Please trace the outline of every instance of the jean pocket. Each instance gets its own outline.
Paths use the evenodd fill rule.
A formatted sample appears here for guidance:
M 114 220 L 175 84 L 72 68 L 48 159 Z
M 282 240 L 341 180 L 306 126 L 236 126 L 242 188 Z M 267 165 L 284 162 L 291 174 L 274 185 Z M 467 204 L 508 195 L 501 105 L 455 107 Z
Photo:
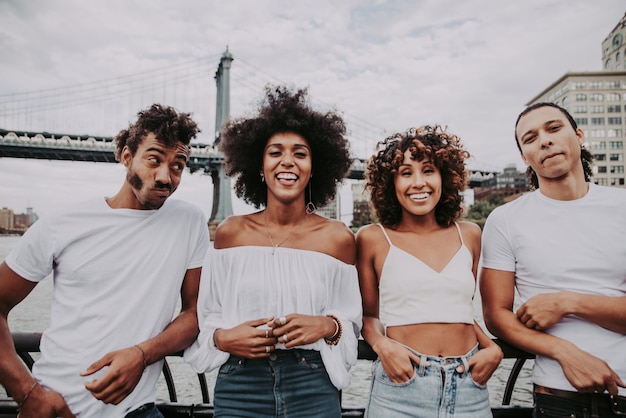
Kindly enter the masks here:
M 374 379 L 378 382 L 390 386 L 402 387 L 407 386 L 415 382 L 417 373 L 415 366 L 413 370 L 413 375 L 407 381 L 403 382 L 394 382 L 390 379 L 381 363 L 379 361 L 374 371 Z
M 218 375 L 224 376 L 228 376 L 233 374 L 244 367 L 245 361 L 244 359 L 234 358 L 231 357 L 219 368 Z
M 536 409 L 535 418 L 575 418 L 576 416 L 575 411 L 570 410 L 562 408 L 554 407 L 552 408 L 540 407 Z
M 470 371 L 467 375 L 467 376 L 472 383 L 477 387 L 481 389 L 486 389 L 488 385 L 484 384 L 484 385 L 479 383 L 475 380 L 474 379 L 471 373 L 471 369 Z

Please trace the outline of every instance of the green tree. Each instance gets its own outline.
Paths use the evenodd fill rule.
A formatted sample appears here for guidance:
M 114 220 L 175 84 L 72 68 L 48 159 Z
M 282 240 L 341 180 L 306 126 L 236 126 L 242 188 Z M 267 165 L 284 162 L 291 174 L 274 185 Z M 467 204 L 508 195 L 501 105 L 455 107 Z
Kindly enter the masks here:
M 468 210 L 464 215 L 464 219 L 478 224 L 482 228 L 489 214 L 497 207 L 505 203 L 504 199 L 501 197 L 492 196 L 487 200 L 479 200 L 474 202 L 474 203 Z

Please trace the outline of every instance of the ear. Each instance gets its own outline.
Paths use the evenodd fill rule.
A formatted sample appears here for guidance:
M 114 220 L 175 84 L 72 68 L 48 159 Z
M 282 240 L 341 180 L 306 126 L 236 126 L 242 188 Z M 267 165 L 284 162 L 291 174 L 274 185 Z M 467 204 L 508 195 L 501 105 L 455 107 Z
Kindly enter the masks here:
M 578 128 L 576 131 L 576 135 L 578 138 L 579 145 L 581 146 L 584 144 L 585 140 L 584 133 L 582 129 Z
M 130 150 L 127 145 L 122 150 L 120 161 L 127 168 L 129 168 L 133 157 Z

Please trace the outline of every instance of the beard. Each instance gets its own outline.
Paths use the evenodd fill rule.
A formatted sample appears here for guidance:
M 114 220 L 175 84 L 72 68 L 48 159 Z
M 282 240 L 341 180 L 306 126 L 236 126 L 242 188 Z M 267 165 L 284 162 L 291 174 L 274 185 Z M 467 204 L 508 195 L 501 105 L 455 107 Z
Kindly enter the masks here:
M 152 200 L 146 199 L 142 197 L 142 192 L 144 188 L 144 183 L 142 180 L 135 172 L 129 171 L 127 174 L 126 179 L 127 181 L 135 191 L 135 196 L 139 202 L 144 208 L 149 210 L 154 209 L 158 209 L 164 204 L 165 200 Z M 160 189 L 165 189 L 171 192 L 173 187 L 169 184 L 165 184 L 160 182 L 155 183 L 155 188 Z

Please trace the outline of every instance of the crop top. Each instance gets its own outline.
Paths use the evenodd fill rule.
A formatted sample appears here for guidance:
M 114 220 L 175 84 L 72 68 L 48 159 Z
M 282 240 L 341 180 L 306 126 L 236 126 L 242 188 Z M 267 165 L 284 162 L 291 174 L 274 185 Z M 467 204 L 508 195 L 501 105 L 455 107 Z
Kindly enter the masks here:
M 380 320 L 386 326 L 397 326 L 424 323 L 474 323 L 473 300 L 476 282 L 472 269 L 473 258 L 471 253 L 464 243 L 459 225 L 455 222 L 461 241 L 461 246 L 442 271 L 438 272 L 413 255 L 393 245 L 383 226 L 379 224 L 390 246 L 382 270 L 379 281 L 380 309 Z

